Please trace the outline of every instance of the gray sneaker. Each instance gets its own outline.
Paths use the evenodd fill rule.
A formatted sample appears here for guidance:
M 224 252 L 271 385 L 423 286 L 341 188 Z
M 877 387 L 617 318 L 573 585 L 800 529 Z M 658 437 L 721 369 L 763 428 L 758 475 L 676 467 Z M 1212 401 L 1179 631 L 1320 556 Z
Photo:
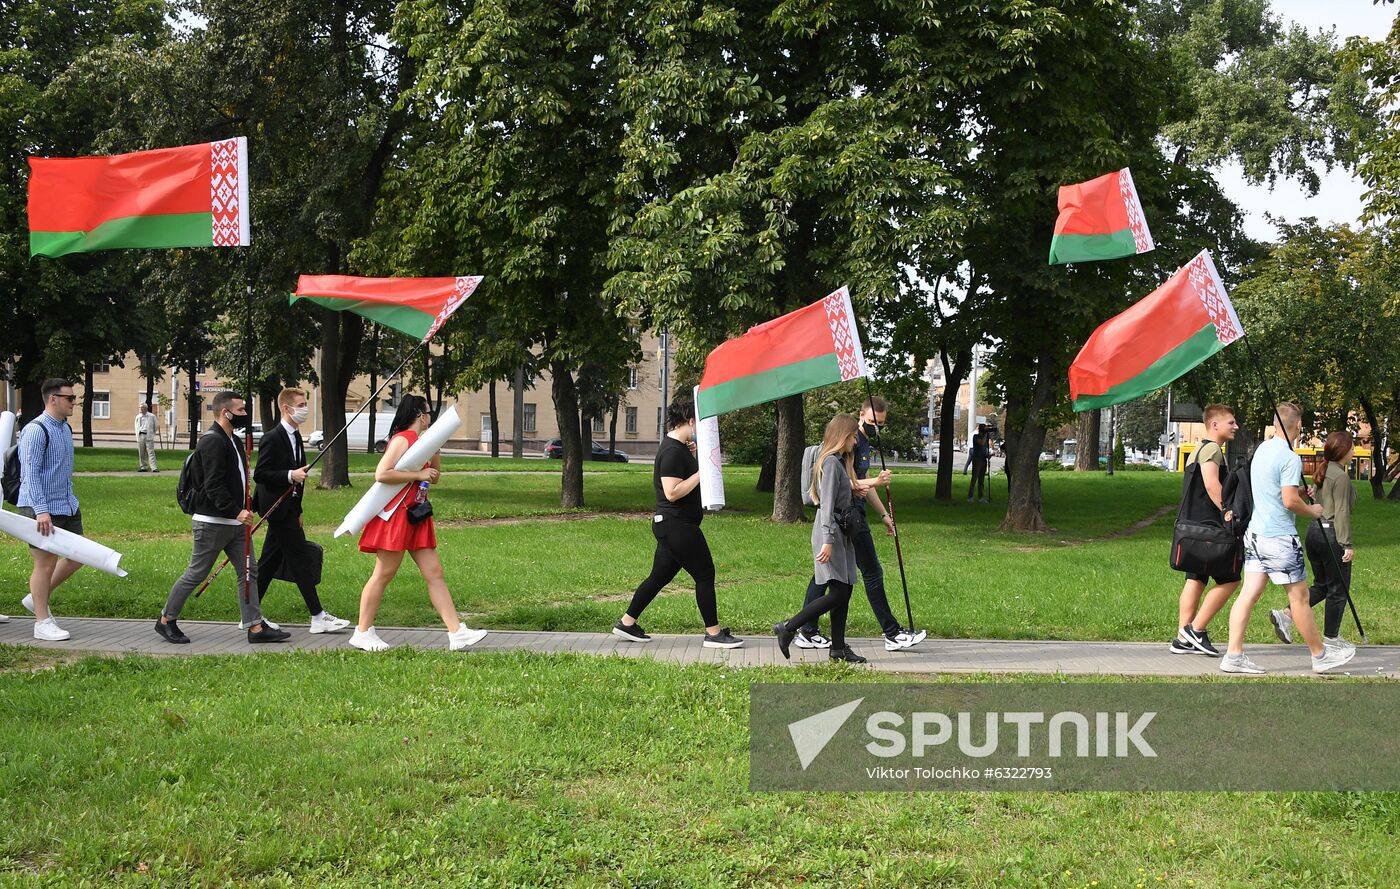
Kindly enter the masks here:
M 1277 637 L 1286 644 L 1293 643 L 1292 635 L 1295 625 L 1290 613 L 1287 609 L 1271 609 L 1270 614 L 1270 619 Z
M 1223 672 L 1241 674 L 1265 674 L 1266 671 L 1243 654 L 1237 655 L 1226 654 L 1221 660 L 1220 668 Z
M 1338 636 L 1336 637 L 1324 637 L 1324 645 L 1328 648 L 1336 648 L 1355 651 L 1357 646 L 1342 637 Z
M 1323 655 L 1312 657 L 1312 669 L 1314 673 L 1327 673 L 1348 663 L 1355 655 L 1355 649 L 1346 649 L 1324 646 Z

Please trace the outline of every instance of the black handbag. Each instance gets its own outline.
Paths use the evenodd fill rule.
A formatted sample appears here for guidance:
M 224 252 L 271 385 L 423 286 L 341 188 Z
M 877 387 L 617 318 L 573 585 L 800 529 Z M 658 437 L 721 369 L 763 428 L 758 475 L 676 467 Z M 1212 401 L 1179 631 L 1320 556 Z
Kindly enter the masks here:
M 407 509 L 407 519 L 410 524 L 415 525 L 431 517 L 433 514 L 432 504 L 429 500 L 425 499 L 410 504 Z
M 1207 575 L 1216 577 L 1238 575 L 1242 565 L 1242 547 L 1240 538 L 1231 530 L 1227 528 L 1220 510 L 1210 499 L 1205 490 L 1198 462 L 1187 466 L 1182 499 L 1175 524 L 1169 562 L 1172 569 L 1190 574 Z
M 302 581 L 318 586 L 322 577 L 324 554 L 323 546 L 313 541 L 307 540 L 301 552 L 295 556 L 285 551 L 273 579 L 295 583 Z

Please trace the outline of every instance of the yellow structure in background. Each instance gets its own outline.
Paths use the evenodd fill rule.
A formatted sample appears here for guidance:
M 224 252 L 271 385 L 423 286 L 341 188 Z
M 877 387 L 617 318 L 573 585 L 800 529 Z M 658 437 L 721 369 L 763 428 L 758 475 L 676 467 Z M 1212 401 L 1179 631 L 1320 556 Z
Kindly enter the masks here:
M 1374 468 L 1371 449 L 1357 445 L 1348 472 L 1351 479 L 1370 480 Z M 1321 458 L 1322 447 L 1303 446 L 1293 449 L 1302 459 L 1304 475 L 1311 476 Z M 1183 472 L 1190 457 L 1199 446 L 1198 442 L 1187 442 L 1180 445 L 1178 451 L 1176 471 Z

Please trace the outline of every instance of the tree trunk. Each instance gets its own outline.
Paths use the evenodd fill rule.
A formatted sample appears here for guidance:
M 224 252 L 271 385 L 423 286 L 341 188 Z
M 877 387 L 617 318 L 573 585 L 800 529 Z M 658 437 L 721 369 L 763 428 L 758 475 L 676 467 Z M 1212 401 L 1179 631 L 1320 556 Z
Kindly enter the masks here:
M 777 402 L 778 412 L 773 511 L 772 520 L 776 522 L 797 522 L 805 519 L 800 489 L 800 477 L 802 453 L 805 447 L 805 430 L 803 397 L 799 394 L 782 398 Z
M 277 398 L 282 388 L 280 378 L 274 377 L 262 381 L 258 388 L 259 411 L 262 427 L 265 432 L 272 429 L 280 420 L 280 408 L 277 402 Z
M 155 382 L 154 374 L 146 376 L 145 381 L 146 385 L 144 402 L 149 406 L 153 414 L 155 410 L 154 390 Z
M 380 327 L 376 323 L 371 338 L 371 359 L 369 363 L 369 389 L 371 396 L 368 407 L 366 453 L 375 453 L 377 407 L 378 399 L 373 396 L 379 386 L 378 373 L 378 362 Z
M 1041 412 L 1050 401 L 1053 391 L 1052 380 L 1064 377 L 1062 372 L 1057 375 L 1050 352 L 1040 352 L 1030 368 L 1035 375 L 1029 403 L 1022 405 L 1018 397 L 1009 398 L 1007 405 L 1008 424 L 1006 467 L 1008 478 L 1007 512 L 1000 529 L 1027 532 L 1042 532 L 1046 530 L 1039 472 L 1039 455 L 1043 448 L 1046 432 L 1040 420 Z M 1023 417 L 1019 428 L 1012 435 L 1010 428 L 1011 418 Z
M 519 459 L 523 458 L 524 438 L 523 415 L 525 379 L 525 368 L 523 364 L 516 369 L 513 387 L 513 431 L 512 454 L 514 458 Z
M 619 406 L 615 404 L 611 413 L 609 428 L 609 451 L 616 451 L 616 431 L 618 416 Z
M 971 350 L 961 350 L 950 367 L 945 353 L 940 356 L 945 370 L 945 385 L 940 397 L 939 435 L 939 459 L 936 481 L 935 500 L 951 501 L 953 494 L 953 475 L 956 467 L 954 452 L 956 425 L 955 407 L 959 390 L 970 369 L 972 357 Z
M 36 379 L 28 381 L 20 390 L 20 416 L 25 424 L 35 418 L 44 411 L 44 403 L 41 390 L 41 380 Z
M 1102 414 L 1098 408 L 1079 413 L 1077 417 L 1076 439 L 1077 447 L 1074 471 L 1094 471 L 1098 469 L 1099 446 Z
M 775 489 L 775 484 L 777 457 L 777 412 L 775 407 L 773 425 L 765 455 L 761 465 L 756 487 L 757 491 L 763 493 L 773 493 Z
M 563 361 L 551 361 L 552 393 L 563 451 L 561 491 L 561 507 L 566 508 L 581 508 L 584 504 L 583 479 L 583 462 L 586 456 L 583 441 L 581 418 L 575 381 L 569 368 Z
M 186 370 L 188 381 L 187 390 L 188 446 L 192 451 L 196 446 L 200 432 L 202 396 L 196 389 L 198 360 L 190 357 Z
M 490 452 L 492 458 L 499 458 L 500 454 L 499 441 L 499 428 L 497 406 L 497 381 L 493 379 L 488 384 L 489 421 L 491 433 L 491 447 Z
M 1371 430 L 1372 454 L 1373 467 L 1369 481 L 1372 491 L 1373 499 L 1380 500 L 1385 498 L 1384 483 L 1384 475 L 1386 443 L 1383 439 L 1383 435 L 1374 406 L 1369 398 L 1362 396 L 1359 401 Z
M 89 448 L 93 446 L 92 423 L 92 396 L 94 384 L 94 377 L 93 364 L 89 362 L 84 362 L 84 395 L 82 409 L 82 421 L 83 425 L 82 446 Z
M 349 486 L 347 438 L 342 433 L 345 428 L 345 408 L 349 385 L 354 377 L 357 357 L 364 329 L 363 318 L 353 313 L 322 310 L 321 372 L 320 377 L 322 388 L 322 424 L 324 440 L 319 487 L 329 489 Z

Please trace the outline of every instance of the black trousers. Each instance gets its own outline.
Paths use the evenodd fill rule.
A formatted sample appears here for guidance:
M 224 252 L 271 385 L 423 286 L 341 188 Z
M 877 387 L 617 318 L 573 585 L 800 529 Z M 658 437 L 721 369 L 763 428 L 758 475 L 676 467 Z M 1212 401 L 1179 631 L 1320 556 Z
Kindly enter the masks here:
M 637 588 L 626 613 L 636 620 L 664 587 L 672 581 L 681 570 L 685 570 L 696 583 L 696 603 L 705 627 L 718 625 L 715 585 L 716 570 L 708 545 L 699 524 L 664 516 L 661 521 L 652 521 L 652 531 L 657 541 L 651 573 Z
M 798 627 L 815 623 L 822 614 L 830 612 L 832 650 L 846 649 L 845 634 L 849 603 L 853 589 L 852 585 L 836 580 L 827 582 L 825 594 L 807 603 L 801 611 L 785 623 L 789 627 Z
M 872 612 L 885 635 L 892 636 L 900 631 L 902 625 L 892 614 L 885 589 L 883 568 L 878 556 L 867 514 L 864 510 L 859 510 L 858 524 L 851 534 L 851 540 L 855 550 L 856 563 L 861 574 L 864 588 Z M 811 578 L 804 599 L 804 608 L 819 598 L 823 593 L 823 588 Z M 810 637 L 818 632 L 817 618 L 813 618 L 802 625 L 801 630 Z
M 975 459 L 972 464 L 972 478 L 969 483 L 968 496 L 970 500 L 973 496 L 974 487 L 976 490 L 976 498 L 981 500 L 984 496 L 983 486 L 986 479 L 988 464 L 987 459 Z
M 302 579 L 300 560 L 307 547 L 305 532 L 296 516 L 280 518 L 275 515 L 266 522 L 267 532 L 258 562 L 258 594 L 260 603 L 276 574 L 285 565 L 287 573 L 297 578 L 296 584 L 312 617 L 323 611 L 315 583 Z
M 1325 532 L 1315 520 L 1309 524 L 1305 539 L 1305 549 L 1313 569 L 1314 581 L 1310 588 L 1310 606 L 1326 601 L 1324 612 L 1324 636 L 1338 637 L 1345 614 L 1347 599 L 1351 578 L 1351 563 L 1342 562 L 1343 549 L 1337 544 L 1334 535 Z

